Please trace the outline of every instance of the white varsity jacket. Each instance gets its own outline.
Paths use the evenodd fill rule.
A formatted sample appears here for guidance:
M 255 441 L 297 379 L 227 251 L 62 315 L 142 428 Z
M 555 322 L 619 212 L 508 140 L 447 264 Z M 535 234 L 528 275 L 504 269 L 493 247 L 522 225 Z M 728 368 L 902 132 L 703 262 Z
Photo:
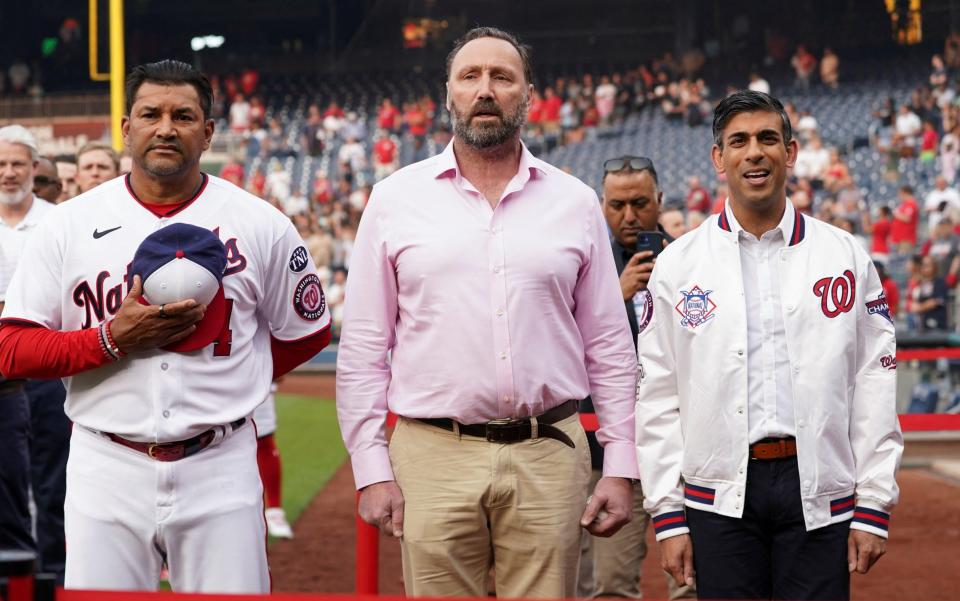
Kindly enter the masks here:
M 851 527 L 887 537 L 890 512 L 899 498 L 894 476 L 904 448 L 895 406 L 896 372 L 894 329 L 876 270 L 865 250 L 846 232 L 797 212 L 788 200 L 786 210 L 795 213 L 793 232 L 780 254 L 779 284 L 792 382 L 799 471 L 806 529 L 810 530 L 852 518 Z M 651 514 L 658 540 L 688 532 L 684 506 L 742 518 L 749 448 L 747 414 L 747 325 L 737 228 L 729 207 L 670 245 L 659 256 L 648 287 L 654 296 L 653 309 L 637 336 L 640 366 L 636 410 L 638 458 L 647 511 Z

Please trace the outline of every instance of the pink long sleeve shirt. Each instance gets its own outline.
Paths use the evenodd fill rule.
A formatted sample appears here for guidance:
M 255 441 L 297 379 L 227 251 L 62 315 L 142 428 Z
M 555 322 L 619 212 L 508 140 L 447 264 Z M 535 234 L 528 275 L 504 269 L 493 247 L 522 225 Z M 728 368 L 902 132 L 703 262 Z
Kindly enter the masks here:
M 385 420 L 388 410 L 405 417 L 447 417 L 469 425 L 500 418 L 538 415 L 566 401 L 592 395 L 600 426 L 598 438 L 605 448 L 604 475 L 638 478 L 634 441 L 634 411 L 637 364 L 608 236 L 596 194 L 579 180 L 538 159 L 523 148 L 517 175 L 510 181 L 495 209 L 460 172 L 451 143 L 441 154 L 399 171 L 375 186 L 357 233 L 345 295 L 343 328 L 337 362 L 337 405 L 341 431 L 350 454 L 357 488 L 394 479 L 387 451 Z

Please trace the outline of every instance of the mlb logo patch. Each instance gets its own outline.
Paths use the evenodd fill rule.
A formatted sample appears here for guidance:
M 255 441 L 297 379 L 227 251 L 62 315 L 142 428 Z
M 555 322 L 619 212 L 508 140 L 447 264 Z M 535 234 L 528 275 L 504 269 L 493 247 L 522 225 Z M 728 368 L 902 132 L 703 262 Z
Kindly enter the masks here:
M 717 306 L 708 296 L 714 291 L 710 290 L 703 291 L 697 284 L 688 291 L 680 290 L 682 298 L 675 307 L 676 311 L 681 315 L 680 325 L 684 327 L 695 328 L 713 319 Z

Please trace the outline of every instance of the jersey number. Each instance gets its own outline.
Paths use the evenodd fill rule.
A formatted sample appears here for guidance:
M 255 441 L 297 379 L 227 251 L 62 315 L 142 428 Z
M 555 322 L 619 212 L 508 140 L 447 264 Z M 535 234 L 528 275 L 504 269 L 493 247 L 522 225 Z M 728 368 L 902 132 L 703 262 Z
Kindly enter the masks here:
M 234 300 L 232 299 L 225 299 L 225 316 L 222 328 L 218 336 L 214 342 L 214 347 L 213 356 L 218 357 L 224 357 L 231 355 L 232 343 L 232 332 L 230 328 L 230 324 Z

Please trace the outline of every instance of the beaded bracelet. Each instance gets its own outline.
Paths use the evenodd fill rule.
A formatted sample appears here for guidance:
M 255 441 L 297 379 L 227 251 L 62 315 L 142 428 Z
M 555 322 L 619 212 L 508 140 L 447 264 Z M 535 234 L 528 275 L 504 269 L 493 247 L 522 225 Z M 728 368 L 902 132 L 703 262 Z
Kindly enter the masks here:
M 98 327 L 99 339 L 101 349 L 106 357 L 114 361 L 120 361 L 120 356 L 109 345 L 106 332 L 106 322 L 101 322 Z
M 105 323 L 104 329 L 107 346 L 118 358 L 122 358 L 127 354 L 120 350 L 118 346 L 115 342 L 112 336 L 111 330 L 111 326 L 112 320 Z

